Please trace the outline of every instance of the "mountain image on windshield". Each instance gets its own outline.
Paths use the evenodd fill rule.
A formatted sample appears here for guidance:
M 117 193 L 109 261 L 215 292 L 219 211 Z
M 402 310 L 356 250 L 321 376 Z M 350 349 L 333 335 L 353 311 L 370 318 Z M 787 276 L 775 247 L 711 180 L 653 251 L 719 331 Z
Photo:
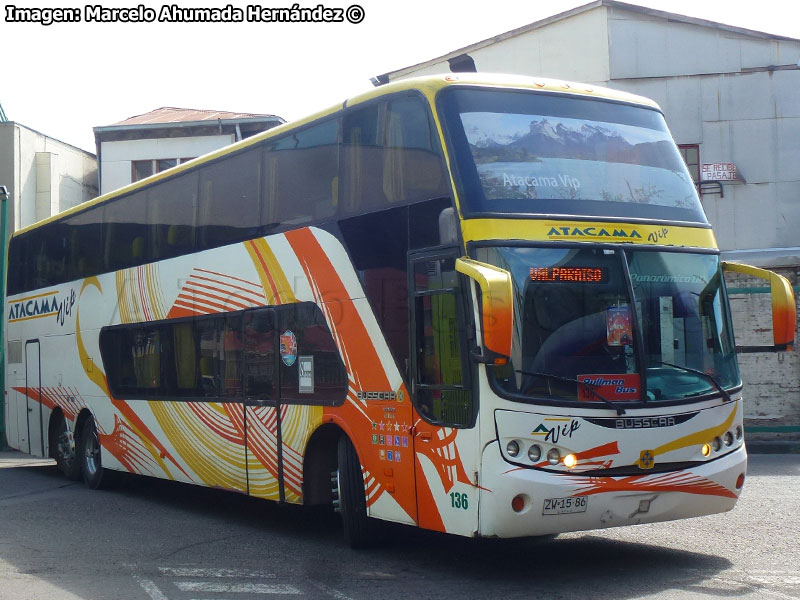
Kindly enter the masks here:
M 672 206 L 692 206 L 693 185 L 667 131 L 614 123 L 591 122 L 577 119 L 519 114 L 474 112 L 461 115 L 468 143 L 487 199 L 586 199 Z
M 472 130 L 477 136 L 468 136 L 475 160 L 479 163 L 494 162 L 515 162 L 536 160 L 537 156 L 556 158 L 565 158 L 648 165 L 668 169 L 675 167 L 670 164 L 672 141 L 664 138 L 662 132 L 651 132 L 661 138 L 647 141 L 626 138 L 621 131 L 598 125 L 577 121 L 570 123 L 544 118 L 530 120 L 527 131 L 520 131 L 510 137 L 499 132 Z

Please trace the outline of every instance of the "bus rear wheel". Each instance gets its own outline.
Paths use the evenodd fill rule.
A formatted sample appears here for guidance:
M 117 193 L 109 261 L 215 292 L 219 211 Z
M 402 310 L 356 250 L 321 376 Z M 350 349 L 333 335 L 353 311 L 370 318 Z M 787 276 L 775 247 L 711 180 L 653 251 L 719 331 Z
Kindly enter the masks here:
M 345 540 L 353 548 L 365 548 L 372 544 L 372 529 L 367 514 L 364 481 L 360 463 L 355 449 L 351 441 L 346 435 L 342 435 L 338 443 L 338 468 L 333 474 L 333 486 L 334 505 L 341 514 Z
M 84 483 L 89 489 L 103 489 L 111 486 L 114 473 L 102 466 L 101 447 L 96 427 L 92 417 L 85 420 L 81 429 L 79 457 Z
M 58 467 L 68 480 L 74 481 L 78 481 L 81 477 L 82 472 L 81 467 L 81 463 L 76 454 L 76 450 L 74 438 L 69 431 L 63 414 L 60 414 L 55 417 L 57 419 L 52 430 L 50 442 L 51 455 L 56 461 Z

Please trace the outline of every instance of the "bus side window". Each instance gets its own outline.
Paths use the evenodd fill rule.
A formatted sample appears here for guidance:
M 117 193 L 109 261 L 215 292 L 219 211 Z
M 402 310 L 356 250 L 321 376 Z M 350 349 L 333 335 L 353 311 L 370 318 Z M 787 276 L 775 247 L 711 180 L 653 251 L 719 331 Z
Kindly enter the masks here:
M 215 163 L 208 164 L 200 172 L 199 195 L 197 222 L 197 250 L 213 248 L 255 237 L 258 233 L 261 216 L 261 146 L 247 150 Z
M 265 400 L 270 400 L 274 398 L 274 382 L 276 382 L 275 365 L 275 343 L 274 314 L 272 309 L 268 308 L 245 312 L 244 320 L 245 374 L 245 396 L 250 399 Z
M 387 205 L 383 190 L 383 163 L 378 131 L 379 115 L 385 111 L 385 102 L 356 109 L 346 114 L 343 120 L 342 147 L 342 172 L 344 208 L 347 214 L 357 214 L 371 208 L 379 208 Z
M 281 223 L 297 225 L 323 221 L 334 217 L 338 210 L 338 150 L 339 120 L 331 119 L 272 141 L 267 147 L 264 158 L 265 182 L 265 211 L 264 224 Z
M 69 253 L 68 264 L 68 280 L 82 279 L 96 274 L 102 271 L 102 207 L 95 207 L 70 217 L 63 221 L 67 233 Z
M 23 237 L 14 237 L 9 241 L 8 258 L 8 264 L 12 266 L 8 269 L 7 282 L 7 296 L 15 295 L 28 288 L 27 283 L 28 276 L 31 272 L 27 265 L 23 262 L 27 257 L 27 249 L 30 236 Z
M 438 137 L 432 123 L 427 104 L 417 96 L 405 96 L 355 109 L 345 115 L 343 122 L 342 149 L 342 185 L 346 211 L 351 214 L 398 204 L 406 204 L 449 195 L 448 181 Z
M 148 253 L 152 261 L 163 260 L 192 252 L 194 248 L 194 226 L 196 217 L 198 193 L 198 176 L 196 171 L 163 182 L 146 193 L 148 231 L 147 235 Z
M 311 302 L 301 302 L 279 306 L 275 309 L 279 342 L 282 352 L 279 367 L 281 402 L 336 406 L 345 402 L 348 388 L 348 379 L 346 370 L 326 320 L 319 307 Z M 333 308 L 332 313 L 337 314 L 338 308 Z
M 383 178 L 383 189 L 390 203 L 402 202 L 410 203 L 448 195 L 446 175 L 438 144 L 426 105 L 418 98 L 401 98 L 390 102 L 386 117 L 385 139 L 386 143 Z
M 113 200 L 103 206 L 103 223 L 104 261 L 105 271 L 115 271 L 142 264 L 147 261 L 145 241 L 147 217 L 143 193 L 139 192 Z

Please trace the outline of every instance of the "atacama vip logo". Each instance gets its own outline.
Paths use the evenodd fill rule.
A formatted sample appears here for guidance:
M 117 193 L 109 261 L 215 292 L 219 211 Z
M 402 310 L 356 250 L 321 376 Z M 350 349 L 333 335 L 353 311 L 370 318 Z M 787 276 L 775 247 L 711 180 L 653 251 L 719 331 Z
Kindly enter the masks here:
M 624 239 L 642 239 L 642 236 L 637 229 L 631 228 L 609 228 L 593 226 L 584 227 L 564 226 L 552 227 L 547 234 L 549 238 L 572 238 L 576 237 L 593 238 Z
M 58 314 L 59 306 L 57 291 L 53 291 L 25 298 L 20 299 L 11 303 L 8 318 L 9 323 L 30 319 L 46 317 Z
M 63 326 L 66 318 L 72 314 L 76 299 L 76 295 L 74 289 L 67 292 L 65 297 L 60 299 L 56 290 L 19 299 L 10 303 L 8 318 L 9 323 L 54 316 L 58 319 L 58 323 Z

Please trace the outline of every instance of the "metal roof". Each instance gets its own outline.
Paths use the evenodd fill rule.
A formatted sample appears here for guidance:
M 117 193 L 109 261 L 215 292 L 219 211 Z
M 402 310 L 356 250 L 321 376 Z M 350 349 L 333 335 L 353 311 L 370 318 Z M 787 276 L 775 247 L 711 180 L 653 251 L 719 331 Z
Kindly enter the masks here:
M 109 125 L 109 127 L 137 125 L 163 124 L 192 122 L 241 120 L 245 119 L 266 120 L 275 120 L 281 118 L 274 115 L 246 113 L 237 113 L 226 111 L 206 110 L 170 107 L 162 107 L 147 113 L 130 117 L 120 122 Z
M 609 7 L 641 14 L 669 21 L 716 29 L 728 32 L 762 39 L 791 41 L 796 43 L 799 39 L 757 31 L 729 25 L 717 22 L 644 7 L 615 0 L 596 0 L 587 4 L 563 12 L 455 50 L 441 56 L 379 75 L 371 78 L 372 83 L 377 86 L 387 83 L 389 79 L 398 76 L 402 76 L 428 66 L 449 60 L 504 40 L 526 33 L 579 14 L 602 7 Z

